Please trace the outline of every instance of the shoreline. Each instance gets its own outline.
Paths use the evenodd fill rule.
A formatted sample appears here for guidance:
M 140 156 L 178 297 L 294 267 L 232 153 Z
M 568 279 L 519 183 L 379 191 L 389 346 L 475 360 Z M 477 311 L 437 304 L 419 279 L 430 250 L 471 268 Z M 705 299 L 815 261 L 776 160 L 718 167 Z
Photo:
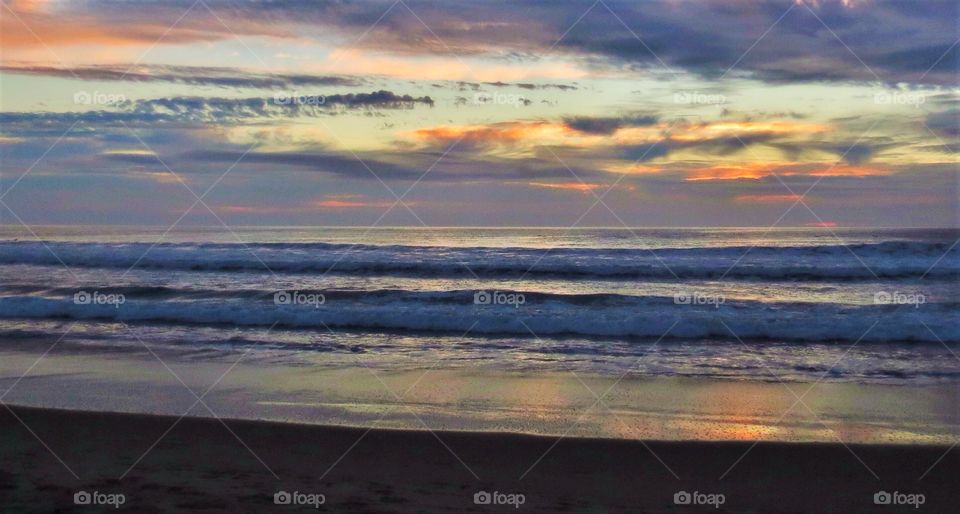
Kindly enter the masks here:
M 407 433 L 428 433 L 461 434 L 466 436 L 508 438 L 514 437 L 519 438 L 576 440 L 594 444 L 617 442 L 656 444 L 665 444 L 740 445 L 746 443 L 754 443 L 768 445 L 802 446 L 832 446 L 837 443 L 822 441 L 788 440 L 763 440 L 713 439 L 706 440 L 696 439 L 662 439 L 652 438 L 636 439 L 606 436 L 570 434 L 547 434 L 520 431 L 447 428 L 438 430 L 422 428 L 406 428 L 391 426 L 371 426 L 359 424 L 331 424 L 320 422 L 307 422 L 296 420 L 283 420 L 223 417 L 192 413 L 183 417 L 183 422 L 189 420 L 237 423 L 254 425 L 295 427 L 300 429 L 337 430 L 359 434 L 368 431 Z M 100 411 L 84 409 L 40 407 L 0 402 L 0 416 L 6 412 L 4 406 L 16 411 L 60 413 L 66 416 L 77 415 L 82 417 L 113 416 L 157 421 L 162 419 L 173 421 L 181 417 L 175 415 L 138 412 L 114 411 Z M 936 442 L 907 441 L 894 441 L 882 443 L 860 442 L 843 443 L 850 447 L 903 447 L 938 448 L 944 451 L 953 445 Z M 200 411 L 203 407 L 199 407 L 193 411 Z
M 483 491 L 523 495 L 526 511 L 684 512 L 707 508 L 721 512 L 877 512 L 872 495 L 881 491 L 924 494 L 921 511 L 947 512 L 960 500 L 953 478 L 960 472 L 960 454 L 942 446 L 726 441 L 651 441 L 553 437 L 511 433 L 374 429 L 256 421 L 164 416 L 41 409 L 6 405 L 0 412 L 0 428 L 6 435 L 0 442 L 0 496 L 6 506 L 23 511 L 73 510 L 73 495 L 79 491 L 125 495 L 125 507 L 142 512 L 166 512 L 185 508 L 209 512 L 260 512 L 294 508 L 273 503 L 273 494 L 283 491 L 325 495 L 320 511 L 385 512 L 457 511 L 480 512 L 513 506 L 474 505 L 473 494 Z M 673 494 L 692 492 L 724 495 L 723 505 L 675 505 Z M 883 506 L 885 512 L 917 512 L 912 506 Z M 37 439 L 63 460 L 61 464 Z
M 734 445 L 751 444 L 798 446 L 832 446 L 840 443 L 815 440 L 793 440 L 689 439 L 648 438 L 640 439 L 599 435 L 567 434 L 547 434 L 535 432 L 487 429 L 446 428 L 439 430 L 428 428 L 409 428 L 393 426 L 374 422 L 373 426 L 361 424 L 334 424 L 317 421 L 285 420 L 254 418 L 240 418 L 219 416 L 190 412 L 181 422 L 188 420 L 223 422 L 255 425 L 296 427 L 301 429 L 338 430 L 359 434 L 368 431 L 406 433 L 430 433 L 459 434 L 478 437 L 489 436 L 500 438 L 521 438 L 575 440 L 593 444 L 620 442 L 647 444 Z M 14 410 L 49 412 L 82 416 L 116 416 L 126 418 L 137 418 L 142 421 L 165 419 L 173 421 L 181 417 L 176 415 L 140 412 L 116 411 L 101 411 L 75 408 L 43 407 L 0 402 L 0 416 L 5 413 L 4 405 Z M 945 451 L 953 444 L 920 440 L 880 442 L 851 442 L 843 444 L 849 447 L 898 447 L 933 448 Z M 201 406 L 192 411 L 201 411 Z
M 960 389 L 952 384 L 913 386 L 838 383 L 826 381 L 785 383 L 679 377 L 610 376 L 563 373 L 511 373 L 479 368 L 389 369 L 390 362 L 355 363 L 347 367 L 323 367 L 324 360 L 304 360 L 302 365 L 272 362 L 269 358 L 239 357 L 227 354 L 202 358 L 178 353 L 99 353 L 73 354 L 59 347 L 36 366 L 37 352 L 6 351 L 0 361 L 0 387 L 11 387 L 3 400 L 9 404 L 41 408 L 165 415 L 213 415 L 225 418 L 367 428 L 418 429 L 426 427 L 461 432 L 503 432 L 586 438 L 677 441 L 700 440 L 835 442 L 886 444 L 952 444 L 960 441 L 955 409 Z M 195 395 L 207 391 L 204 400 L 214 414 L 195 404 Z M 595 396 L 606 392 L 601 404 Z

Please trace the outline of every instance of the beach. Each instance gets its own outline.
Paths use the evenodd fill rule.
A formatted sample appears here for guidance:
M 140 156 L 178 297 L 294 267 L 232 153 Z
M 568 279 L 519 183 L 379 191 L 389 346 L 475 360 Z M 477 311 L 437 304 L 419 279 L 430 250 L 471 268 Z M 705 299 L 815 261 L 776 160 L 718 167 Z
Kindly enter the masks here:
M 872 495 L 884 492 L 923 496 L 922 512 L 949 512 L 959 498 L 955 485 L 960 455 L 950 449 L 957 440 L 957 389 L 949 385 L 925 386 L 625 377 L 618 379 L 569 373 L 499 373 L 444 369 L 407 371 L 238 362 L 236 353 L 202 360 L 170 350 L 100 353 L 59 345 L 40 360 L 25 341 L 18 351 L 7 350 L 0 365 L 0 383 L 8 393 L 0 413 L 0 495 L 6 508 L 18 512 L 87 512 L 90 506 L 75 505 L 73 494 L 99 492 L 103 501 L 123 495 L 123 509 L 141 512 L 286 512 L 297 507 L 275 503 L 274 494 L 300 493 L 302 502 L 323 497 L 322 512 L 479 512 L 513 510 L 540 512 L 879 512 Z M 475 505 L 473 494 L 501 492 L 504 505 Z M 673 495 L 685 492 L 707 504 L 678 505 Z M 884 505 L 882 512 L 917 512 L 912 505 Z
M 497 0 L 253 0 L 5 0 L 0 8 L 0 434 L 0 513 L 344 513 L 960 513 L 960 0 Z
M 847 234 L 870 269 L 820 231 L 645 230 L 642 240 L 625 231 L 598 229 L 567 234 L 554 230 L 277 229 L 244 231 L 245 245 L 190 229 L 153 247 L 151 231 L 49 228 L 46 244 L 8 239 L 0 243 L 0 396 L 3 431 L 0 488 L 9 510 L 41 512 L 123 508 L 140 512 L 206 511 L 255 512 L 320 508 L 332 512 L 475 512 L 512 509 L 540 512 L 898 512 L 950 512 L 960 498 L 954 487 L 960 431 L 956 272 L 951 230 L 853 230 Z
M 138 463 L 143 453 L 178 419 L 171 417 L 64 411 L 13 407 L 0 413 L 0 495 L 7 510 L 29 512 L 86 512 L 72 503 L 76 491 L 125 495 L 124 509 L 146 512 L 185 510 L 205 512 L 257 512 L 297 510 L 290 506 L 274 505 L 275 492 L 323 495 L 322 512 L 479 512 L 515 510 L 511 505 L 475 505 L 473 495 L 482 491 L 524 495 L 518 512 L 548 512 L 919 512 L 912 505 L 875 505 L 874 494 L 883 491 L 925 495 L 920 512 L 953 512 L 959 498 L 955 478 L 960 470 L 960 453 L 950 452 L 931 469 L 948 448 L 943 446 L 851 445 L 820 443 L 679 442 L 540 437 L 501 433 L 439 432 L 328 427 L 246 421 L 184 418 Z M 674 493 L 723 494 L 723 505 L 675 505 Z M 24 421 L 77 474 L 76 479 L 17 419 Z M 850 453 L 854 452 L 876 473 L 876 477 Z
M 824 442 L 948 445 L 960 442 L 960 388 L 951 383 L 925 384 L 847 383 L 830 380 L 736 380 L 701 377 L 652 377 L 637 370 L 614 377 L 559 368 L 530 371 L 509 371 L 478 367 L 457 367 L 440 358 L 424 362 L 420 368 L 398 368 L 362 356 L 344 363 L 322 356 L 294 363 L 274 358 L 256 358 L 251 351 L 224 350 L 199 354 L 192 348 L 136 347 L 104 349 L 75 344 L 66 339 L 8 341 L 0 359 L 0 399 L 7 403 L 30 407 L 140 414 L 180 415 L 368 428 L 512 433 L 564 437 L 646 440 Z

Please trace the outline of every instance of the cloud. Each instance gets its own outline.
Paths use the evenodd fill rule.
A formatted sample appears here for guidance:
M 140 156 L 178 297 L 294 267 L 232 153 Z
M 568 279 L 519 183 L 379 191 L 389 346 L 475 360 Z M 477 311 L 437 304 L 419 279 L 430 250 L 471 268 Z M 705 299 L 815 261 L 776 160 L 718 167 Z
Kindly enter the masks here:
M 387 201 L 373 200 L 365 195 L 355 194 L 331 194 L 318 199 L 286 202 L 282 205 L 255 205 L 252 200 L 249 204 L 229 204 L 216 206 L 215 210 L 230 214 L 273 215 L 284 215 L 309 214 L 318 212 L 349 211 L 368 209 L 374 209 L 381 211 L 397 206 L 397 201 Z M 418 202 L 408 199 L 403 202 L 408 208 L 416 206 Z
M 316 86 L 360 86 L 367 82 L 365 78 L 328 75 L 295 74 L 283 73 L 261 73 L 237 68 L 165 65 L 119 64 L 76 67 L 61 67 L 26 65 L 0 65 L 0 72 L 15 74 L 38 75 L 92 81 L 168 82 L 196 85 L 208 85 L 224 87 L 269 89 Z
M 620 155 L 624 159 L 645 162 L 662 158 L 681 151 L 691 152 L 702 155 L 719 156 L 729 156 L 742 151 L 753 145 L 770 144 L 785 136 L 774 132 L 755 132 L 733 133 L 729 135 L 711 135 L 707 132 L 691 136 L 681 134 L 673 135 L 665 135 L 661 140 L 636 144 L 626 144 L 618 147 Z
M 284 166 L 312 170 L 355 179 L 368 179 L 375 180 L 379 177 L 384 180 L 415 179 L 424 171 L 415 166 L 407 166 L 382 160 L 370 155 L 364 155 L 360 159 L 353 154 L 342 153 L 321 150 L 292 152 L 249 152 L 244 157 L 243 152 L 231 150 L 196 150 L 178 156 L 182 161 L 229 162 L 236 162 L 242 158 L 242 166 L 254 164 L 273 166 Z
M 559 128 L 550 122 L 537 120 L 538 121 L 513 121 L 482 125 L 456 125 L 428 127 L 415 130 L 410 134 L 414 139 L 425 143 L 446 147 L 455 143 L 459 149 L 488 149 L 496 147 L 525 145 L 531 140 L 542 140 L 548 137 L 555 137 L 559 135 Z
M 457 183 L 517 181 L 541 181 L 572 178 L 573 174 L 586 180 L 610 176 L 603 171 L 573 166 L 572 171 L 560 163 L 531 158 L 504 159 L 475 153 L 456 154 L 448 153 L 441 160 L 441 153 L 424 151 L 381 152 L 343 152 L 319 148 L 310 150 L 279 152 L 252 151 L 245 154 L 240 150 L 193 150 L 165 160 L 169 162 L 233 164 L 239 160 L 238 169 L 250 168 L 275 170 L 290 169 L 312 171 L 352 180 L 371 181 L 411 181 Z
M 792 0 L 759 0 L 751 2 L 727 0 L 694 4 L 686 2 L 647 2 L 642 5 L 619 2 L 609 2 L 611 10 L 631 28 L 628 32 L 611 13 L 586 17 L 557 44 L 568 51 L 602 56 L 635 68 L 668 72 L 692 72 L 709 78 L 744 75 L 771 82 L 856 81 L 908 82 L 948 85 L 954 82 L 958 66 L 958 47 L 951 47 L 955 40 L 956 3 L 946 0 L 931 0 L 918 9 L 904 9 L 900 0 L 875 0 L 868 3 L 843 4 L 838 0 L 825 0 L 813 6 L 798 5 Z M 921 31 L 925 37 L 904 37 Z M 761 44 L 753 45 L 763 36 Z
M 482 56 L 512 64 L 535 65 L 546 54 L 619 70 L 688 72 L 707 77 L 744 75 L 771 82 L 858 81 L 954 85 L 960 60 L 960 46 L 956 45 L 956 0 L 926 0 L 920 4 L 895 0 L 797 2 L 793 0 L 717 0 L 708 2 L 608 0 L 600 4 L 590 0 L 551 1 L 507 0 L 493 4 L 468 0 L 408 0 L 400 10 L 379 1 L 319 2 L 292 0 L 236 2 L 211 0 L 197 4 L 181 1 L 141 1 L 134 8 L 128 0 L 95 0 L 28 7 L 12 7 L 36 35 L 25 29 L 13 16 L 6 16 L 2 28 L 4 47 L 151 44 L 162 38 L 161 45 L 227 40 L 239 35 L 314 42 L 339 47 L 345 42 L 353 42 L 352 47 L 336 51 L 382 53 L 387 60 L 377 64 L 385 69 L 390 56 L 456 58 Z M 543 87 L 527 80 L 514 86 L 537 88 Z M 404 69 L 406 76 L 416 76 L 416 66 Z M 343 67 L 355 64 L 349 59 L 343 59 Z
M 324 209 L 346 209 L 369 208 L 377 208 L 381 209 L 388 208 L 395 206 L 398 203 L 394 201 L 372 201 L 363 195 L 349 194 L 342 194 L 340 195 L 327 195 L 322 199 L 312 202 L 311 206 Z M 403 203 L 410 208 L 416 203 L 408 200 Z
M 530 182 L 527 184 L 534 187 L 551 189 L 570 190 L 586 193 L 603 186 L 604 184 L 580 182 Z
M 821 152 L 834 155 L 845 163 L 854 165 L 861 164 L 871 161 L 878 154 L 897 145 L 888 138 L 877 137 L 867 140 L 861 139 L 854 141 L 781 141 L 773 142 L 769 145 L 782 151 L 784 155 L 792 159 L 813 158 L 817 152 Z
M 835 130 L 831 125 L 790 120 L 734 121 L 724 120 L 697 122 L 662 120 L 652 115 L 631 115 L 627 116 L 568 117 L 557 120 L 519 120 L 477 125 L 445 125 L 421 128 L 402 135 L 413 141 L 410 147 L 450 151 L 454 153 L 479 152 L 509 158 L 535 157 L 549 161 L 561 160 L 569 164 L 623 172 L 625 163 L 662 161 L 669 157 L 672 161 L 699 160 L 709 158 L 743 156 L 742 152 L 756 146 L 779 151 L 772 155 L 768 150 L 762 158 L 775 159 L 780 153 L 796 156 L 809 153 L 816 161 L 823 160 L 825 152 L 835 152 L 837 156 L 854 145 L 844 158 L 850 163 L 866 162 L 879 150 L 893 145 L 889 142 L 867 141 L 856 144 L 821 140 L 821 136 Z M 748 152 L 745 156 L 752 160 L 758 157 Z
M 791 0 L 720 0 L 698 3 L 657 0 L 639 3 L 623 0 L 609 0 L 599 5 L 591 0 L 575 0 L 566 2 L 513 0 L 491 5 L 458 0 L 439 3 L 434 0 L 410 0 L 409 8 L 420 15 L 429 30 L 413 16 L 389 16 L 361 42 L 368 48 L 407 54 L 500 55 L 506 52 L 534 62 L 542 54 L 562 53 L 598 64 L 666 72 L 690 72 L 711 78 L 729 72 L 775 82 L 837 81 L 866 81 L 905 82 L 953 85 L 960 60 L 960 48 L 955 44 L 957 5 L 953 0 L 930 0 L 913 9 L 901 0 L 873 0 L 866 2 L 827 0 L 805 5 Z M 382 5 L 361 2 L 349 4 L 350 13 L 329 11 L 309 23 L 336 26 L 338 30 L 352 33 L 364 30 L 383 12 Z
M 842 143 L 838 144 L 824 145 L 819 147 L 829 152 L 839 155 L 847 164 L 860 164 L 869 161 L 881 147 L 878 145 L 860 142 L 856 142 L 851 145 Z
M 554 89 L 562 91 L 571 91 L 580 89 L 575 85 L 551 83 L 540 84 L 519 82 L 505 82 L 501 81 L 477 83 L 458 81 L 458 87 L 462 90 L 469 88 L 475 91 L 480 90 L 481 85 L 484 85 L 499 88 L 507 88 L 511 87 L 529 90 L 541 90 Z
M 926 125 L 935 132 L 945 136 L 955 138 L 960 137 L 960 109 L 952 109 L 950 110 L 932 113 L 926 118 Z
M 100 157 L 108 160 L 120 162 L 141 166 L 158 164 L 158 157 L 156 153 L 152 151 L 133 151 L 115 150 L 100 153 Z
M 180 44 L 210 42 L 232 38 L 239 34 L 281 37 L 294 37 L 288 27 L 267 23 L 262 19 L 225 15 L 230 20 L 226 26 L 218 20 L 216 13 L 208 5 L 217 11 L 225 7 L 219 2 L 196 3 L 177 1 L 157 1 L 129 2 L 125 0 L 91 0 L 72 2 L 17 2 L 10 7 L 16 16 L 8 15 L 5 2 L 4 16 L 0 17 L 0 42 L 7 51 L 27 47 L 47 47 L 89 45 L 128 46 L 133 45 L 148 46 L 158 42 L 165 44 Z
M 568 128 L 582 132 L 592 134 L 611 134 L 623 127 L 648 126 L 655 124 L 658 120 L 657 116 L 645 115 L 633 115 L 635 116 L 612 117 L 600 117 L 580 116 L 564 118 L 563 121 Z
M 751 204 L 764 203 L 780 203 L 791 204 L 801 199 L 801 195 L 797 194 L 747 194 L 735 196 L 734 202 Z
M 115 110 L 97 110 L 77 112 L 0 112 L 0 124 L 5 134 L 25 136 L 49 135 L 65 131 L 73 125 L 81 132 L 92 126 L 105 126 L 127 124 L 145 126 L 250 123 L 271 119 L 316 116 L 346 110 L 361 110 L 365 111 L 411 109 L 418 105 L 434 106 L 434 100 L 428 96 L 417 97 L 381 90 L 376 92 L 323 95 L 288 96 L 280 95 L 270 98 L 255 97 L 239 98 L 209 97 L 177 97 L 118 102 Z
M 435 101 L 429 96 L 415 97 L 408 95 L 399 95 L 391 91 L 381 90 L 370 93 L 358 93 L 323 95 L 307 95 L 289 96 L 281 93 L 270 99 L 258 98 L 177 97 L 135 101 L 131 104 L 130 110 L 135 113 L 142 113 L 150 115 L 170 115 L 185 121 L 220 122 L 256 118 L 314 116 L 327 110 L 344 109 L 411 109 L 417 104 L 433 106 Z
M 778 177 L 859 177 L 882 176 L 892 174 L 892 169 L 888 166 L 872 166 L 836 165 L 816 163 L 780 163 L 748 162 L 750 163 L 695 167 L 683 170 L 684 180 L 689 182 L 708 181 L 752 181 Z

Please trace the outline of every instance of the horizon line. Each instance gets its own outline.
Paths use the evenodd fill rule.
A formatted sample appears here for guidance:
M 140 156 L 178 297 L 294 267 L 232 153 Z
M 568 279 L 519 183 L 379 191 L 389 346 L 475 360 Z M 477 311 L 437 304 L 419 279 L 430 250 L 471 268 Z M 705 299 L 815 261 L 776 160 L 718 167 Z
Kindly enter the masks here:
M 436 226 L 396 225 L 369 226 L 361 225 L 306 225 L 272 224 L 258 225 L 237 224 L 228 226 L 218 225 L 182 225 L 177 228 L 192 229 L 218 229 L 229 228 L 259 229 L 268 228 L 333 229 L 392 230 L 433 230 L 474 229 L 493 230 L 497 229 L 524 230 L 645 230 L 653 229 L 670 230 L 744 229 L 781 230 L 806 230 L 815 229 L 826 230 L 835 229 L 884 230 L 909 230 L 914 229 L 937 230 L 960 230 L 960 225 L 954 226 L 891 226 L 847 225 L 824 226 L 808 225 L 772 226 L 728 225 L 706 226 L 669 226 L 665 225 L 635 226 L 578 226 L 574 227 L 550 226 L 501 225 L 497 226 L 479 225 L 440 225 Z M 63 228 L 94 227 L 115 228 L 170 229 L 169 225 L 127 224 L 38 224 L 26 225 L 27 229 L 46 228 Z M 0 222 L 0 228 L 23 228 L 25 224 L 13 224 Z

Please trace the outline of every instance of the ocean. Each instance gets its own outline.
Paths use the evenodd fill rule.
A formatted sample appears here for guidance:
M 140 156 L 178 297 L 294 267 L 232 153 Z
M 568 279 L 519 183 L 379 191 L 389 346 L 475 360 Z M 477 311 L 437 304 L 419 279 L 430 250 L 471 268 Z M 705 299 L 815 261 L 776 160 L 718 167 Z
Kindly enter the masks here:
M 924 384 L 960 381 L 957 355 L 960 338 L 958 231 L 951 229 L 514 229 L 302 228 L 298 227 L 163 229 L 83 227 L 40 227 L 33 233 L 8 225 L 0 233 L 0 340 L 21 346 L 63 337 L 59 346 L 80 353 L 165 348 L 199 360 L 227 352 L 245 352 L 246 360 L 328 367 L 363 365 L 386 369 L 416 370 L 430 366 L 525 372 L 569 370 L 582 374 L 699 377 L 739 380 Z

